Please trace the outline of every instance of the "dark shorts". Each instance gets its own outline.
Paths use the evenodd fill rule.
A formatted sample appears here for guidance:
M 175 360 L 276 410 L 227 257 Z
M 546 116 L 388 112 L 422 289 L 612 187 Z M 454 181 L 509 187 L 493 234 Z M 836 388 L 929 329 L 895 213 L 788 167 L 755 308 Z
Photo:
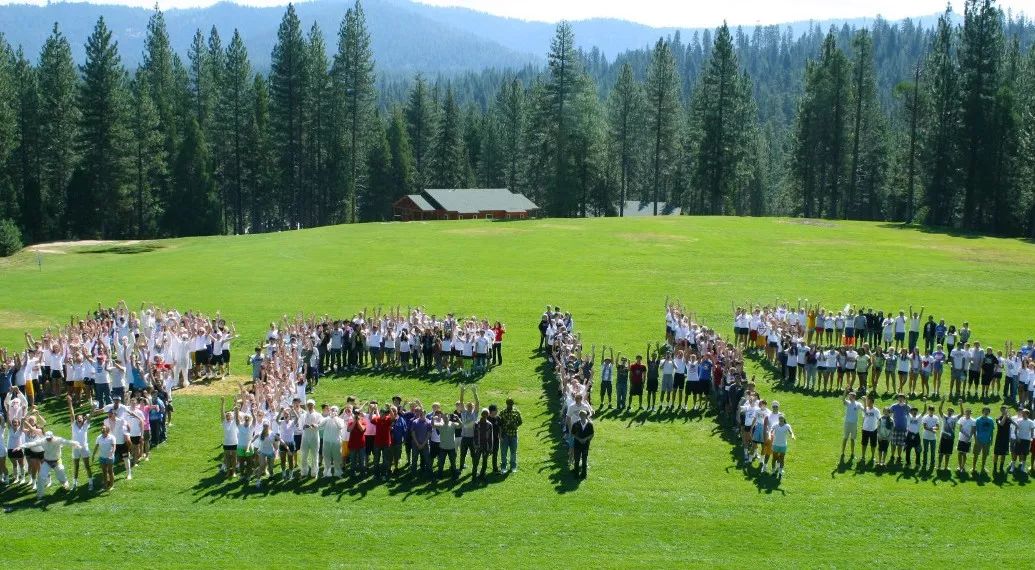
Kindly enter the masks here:
M 971 441 L 959 441 L 957 444 L 957 451 L 961 453 L 969 453 L 971 448 Z
M 877 446 L 880 453 L 886 453 L 888 449 L 890 444 L 890 440 L 885 439 L 883 440 L 878 440 Z
M 629 392 L 630 396 L 642 396 L 643 392 L 643 383 L 630 383 L 630 390 Z
M 141 436 L 130 436 L 130 441 L 135 445 L 139 445 L 141 442 Z
M 869 446 L 872 447 L 876 446 L 877 442 L 877 434 L 876 430 L 866 431 L 868 430 L 862 430 L 862 446 L 865 447 Z
M 1031 449 L 1031 440 L 1023 439 L 1017 439 L 1014 443 L 1014 453 L 1018 455 L 1024 456 L 1028 455 Z
M 115 448 L 115 455 L 117 458 L 121 458 L 127 455 L 129 450 L 127 444 L 123 443 L 118 443 Z
M 238 446 L 236 445 L 223 445 L 223 450 L 226 451 L 236 451 L 236 450 Z
M 25 458 L 24 450 L 20 449 L 15 450 L 10 450 L 8 454 L 12 460 L 19 460 Z
M 657 379 L 647 380 L 647 388 L 646 388 L 648 392 L 654 392 L 658 391 L 659 384 Z
M 970 370 L 968 376 L 969 385 L 970 384 L 974 385 L 978 384 L 980 377 L 980 371 Z
M 954 438 L 950 437 L 942 436 L 939 443 L 939 453 L 945 455 L 951 454 L 953 450 Z
M 293 438 L 293 451 L 298 451 L 301 447 L 302 439 L 302 435 L 300 434 L 295 434 Z
M 905 338 L 905 333 L 903 332 L 895 332 L 894 335 L 894 339 L 897 341 L 903 341 Z
M 25 449 L 25 456 L 27 459 L 34 460 L 42 461 L 44 455 L 42 451 L 37 452 L 30 449 Z
M 1011 442 L 1007 439 L 998 439 L 995 441 L 993 453 L 996 455 L 1005 455 L 1009 454 L 1010 450 L 1010 444 Z

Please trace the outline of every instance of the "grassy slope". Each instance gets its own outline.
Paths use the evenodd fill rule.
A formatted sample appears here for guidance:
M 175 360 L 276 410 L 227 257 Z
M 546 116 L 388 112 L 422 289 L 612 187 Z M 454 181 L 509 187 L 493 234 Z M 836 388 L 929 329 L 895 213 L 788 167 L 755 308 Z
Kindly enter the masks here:
M 466 479 L 458 486 L 307 485 L 270 494 L 249 492 L 216 478 L 218 399 L 210 395 L 179 395 L 172 442 L 111 496 L 51 501 L 47 515 L 28 507 L 23 494 L 1 493 L 0 500 L 17 508 L 0 519 L 5 541 L 5 559 L 19 563 L 42 551 L 90 565 L 111 559 L 97 544 L 129 561 L 160 560 L 167 565 L 261 563 L 281 559 L 284 525 L 297 524 L 295 536 L 309 545 L 296 553 L 308 562 L 429 560 L 462 555 L 522 567 L 577 557 L 599 567 L 688 562 L 739 565 L 753 562 L 760 553 L 778 552 L 785 565 L 833 565 L 864 556 L 885 565 L 904 562 L 983 564 L 985 534 L 962 530 L 956 517 L 1010 511 L 1030 494 L 1023 479 L 980 482 L 835 470 L 841 412 L 836 400 L 785 392 L 778 395 L 800 437 L 790 450 L 787 479 L 780 485 L 746 476 L 734 466 L 730 445 L 712 418 L 624 416 L 599 419 L 590 479 L 576 486 L 556 459 L 556 431 L 534 348 L 538 313 L 548 301 L 572 310 L 587 344 L 609 344 L 629 354 L 660 338 L 663 299 L 669 294 L 696 308 L 702 321 L 729 327 L 729 302 L 802 296 L 836 305 L 850 302 L 896 309 L 911 301 L 954 323 L 969 318 L 977 339 L 997 343 L 1030 337 L 1027 303 L 1035 281 L 1035 247 L 1019 241 L 955 237 L 863 224 L 720 218 L 552 220 L 516 223 L 456 222 L 335 227 L 273 235 L 172 240 L 153 252 L 133 254 L 45 254 L 40 272 L 31 253 L 0 262 L 0 344 L 18 345 L 21 330 L 119 298 L 222 311 L 246 337 L 236 344 L 236 367 L 272 317 L 297 310 L 343 313 L 378 304 L 422 304 L 439 313 L 449 310 L 498 317 L 509 325 L 504 365 L 481 382 L 484 402 L 514 395 L 527 418 L 521 434 L 522 471 L 505 482 L 473 487 Z M 354 394 L 386 397 L 394 393 L 452 402 L 457 387 L 450 381 L 365 377 L 323 382 L 317 400 Z M 1030 534 L 1021 517 L 996 518 L 994 534 L 1004 544 Z

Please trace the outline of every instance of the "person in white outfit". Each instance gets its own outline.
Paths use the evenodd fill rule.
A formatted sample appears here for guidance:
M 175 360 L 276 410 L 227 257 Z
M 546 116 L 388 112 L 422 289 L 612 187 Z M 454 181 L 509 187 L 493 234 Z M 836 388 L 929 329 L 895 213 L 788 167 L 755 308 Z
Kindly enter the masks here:
M 319 472 L 319 460 L 318 451 L 320 443 L 319 428 L 324 417 L 315 410 L 315 400 L 309 399 L 306 403 L 306 410 L 300 417 L 300 424 L 302 428 L 301 457 L 300 477 L 308 476 L 317 477 Z
M 44 437 L 23 443 L 20 447 L 21 449 L 37 446 L 42 447 L 44 456 L 39 475 L 36 480 L 37 498 L 42 501 L 51 469 L 56 472 L 58 481 L 62 484 L 63 488 L 68 489 L 68 484 L 64 468 L 61 459 L 63 446 L 69 445 L 76 449 L 81 447 L 78 442 L 57 437 L 50 431 L 46 431 Z
M 342 435 L 345 430 L 345 421 L 340 417 L 338 406 L 331 406 L 329 415 L 323 418 L 320 425 L 320 435 L 323 441 L 322 450 L 322 457 L 324 468 L 323 476 L 328 477 L 340 477 L 342 473 L 342 458 L 341 449 Z
M 94 489 L 94 484 L 91 466 L 88 436 L 89 426 L 89 420 L 85 415 L 75 413 L 71 395 L 66 395 L 69 411 L 69 416 L 72 420 L 71 424 L 72 440 L 79 444 L 79 448 L 74 448 L 72 453 L 73 461 L 72 491 L 77 488 L 80 465 L 81 462 L 87 474 L 89 491 Z

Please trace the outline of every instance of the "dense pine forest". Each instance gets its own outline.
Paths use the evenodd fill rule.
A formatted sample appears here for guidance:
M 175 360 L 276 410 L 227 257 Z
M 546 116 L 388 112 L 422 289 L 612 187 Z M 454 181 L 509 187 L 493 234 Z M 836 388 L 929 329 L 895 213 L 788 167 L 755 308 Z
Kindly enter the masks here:
M 627 52 L 609 61 L 598 52 L 576 49 L 571 26 L 561 22 L 551 43 L 546 67 L 390 80 L 379 78 L 361 3 L 347 10 L 338 31 L 302 23 L 292 5 L 285 9 L 268 69 L 256 69 L 238 33 L 228 39 L 199 30 L 185 59 L 171 49 L 162 11 L 151 16 L 141 66 L 127 70 L 103 18 L 97 21 L 80 66 L 57 25 L 39 54 L 27 54 L 0 37 L 0 219 L 30 242 L 77 238 L 157 237 L 273 231 L 328 224 L 391 219 L 391 203 L 422 187 L 507 187 L 526 194 L 550 216 L 618 215 L 626 198 L 669 202 L 692 214 L 778 215 L 905 222 L 1015 236 L 1035 236 L 1035 25 L 1005 14 L 991 0 L 967 0 L 962 18 L 948 10 L 933 28 L 879 20 L 868 28 L 815 29 L 796 37 L 777 26 L 755 28 L 751 34 L 724 26 L 708 33 L 660 38 L 651 49 Z

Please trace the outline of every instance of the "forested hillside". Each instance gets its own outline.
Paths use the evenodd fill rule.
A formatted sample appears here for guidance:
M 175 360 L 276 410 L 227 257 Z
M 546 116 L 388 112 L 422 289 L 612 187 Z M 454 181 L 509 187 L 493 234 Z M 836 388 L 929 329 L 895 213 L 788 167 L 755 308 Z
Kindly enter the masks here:
M 0 40 L 0 217 L 14 220 L 28 241 L 81 237 L 141 237 L 253 232 L 390 218 L 395 198 L 423 187 L 505 186 L 528 195 L 550 216 L 613 215 L 626 197 L 679 203 L 689 213 L 799 216 L 909 221 L 1010 235 L 1035 235 L 1035 30 L 1029 21 L 1005 17 L 991 0 L 968 0 L 964 15 L 946 14 L 932 27 L 878 20 L 868 27 L 812 28 L 799 36 L 779 26 L 745 32 L 730 28 L 658 38 L 652 47 L 606 58 L 600 50 L 580 50 L 570 24 L 557 25 L 545 65 L 456 74 L 379 80 L 374 34 L 358 1 L 332 29 L 304 20 L 292 5 L 284 10 L 264 73 L 238 32 L 228 38 L 201 22 L 184 59 L 175 52 L 163 12 L 154 12 L 146 29 L 141 65 L 126 66 L 106 20 L 97 19 L 79 66 L 64 32 L 56 27 L 37 57 Z

